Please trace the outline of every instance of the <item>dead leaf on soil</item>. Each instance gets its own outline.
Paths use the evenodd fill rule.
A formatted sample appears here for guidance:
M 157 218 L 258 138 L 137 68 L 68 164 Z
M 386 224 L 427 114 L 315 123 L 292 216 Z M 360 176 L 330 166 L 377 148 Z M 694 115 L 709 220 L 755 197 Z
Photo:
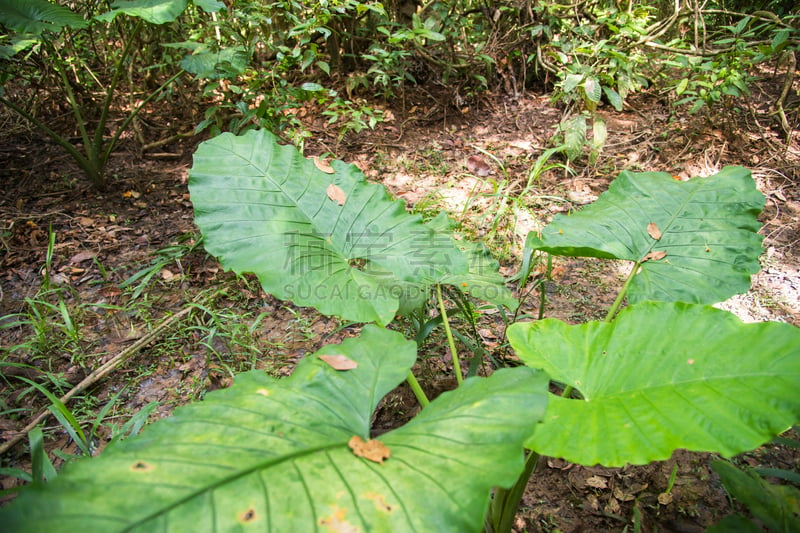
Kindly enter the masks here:
M 323 354 L 318 357 L 334 369 L 339 371 L 350 370 L 357 368 L 357 363 L 343 355 L 333 355 Z
M 466 162 L 466 166 L 469 171 L 477 176 L 484 177 L 490 175 L 491 168 L 485 160 L 479 156 L 474 155 L 467 158 Z
M 335 171 L 330 164 L 330 162 L 317 156 L 313 158 L 314 163 L 317 168 L 324 173 L 331 174 L 335 173 Z
M 497 338 L 497 337 L 494 332 L 487 328 L 480 328 L 479 330 L 478 328 L 478 333 L 485 339 L 493 339 Z
M 662 234 L 658 226 L 654 222 L 650 222 L 647 227 L 647 233 L 655 240 L 660 240 Z
M 564 460 L 559 458 L 547 458 L 547 466 L 550 468 L 560 470 L 567 470 L 572 469 L 575 465 Z
M 666 257 L 667 253 L 664 251 L 653 251 L 649 253 L 643 258 L 642 262 L 644 262 L 652 260 L 660 260 Z
M 344 191 L 338 186 L 334 184 L 330 184 L 327 189 L 327 195 L 331 200 L 336 202 L 340 206 L 344 205 L 346 199 L 346 195 Z
M 359 435 L 355 435 L 348 441 L 348 446 L 357 457 L 362 457 L 366 459 L 380 464 L 391 456 L 391 450 L 377 439 L 371 439 L 365 442 Z
M 612 514 L 619 514 L 621 508 L 618 501 L 614 497 L 610 497 L 608 502 L 604 508 L 604 512 Z
M 599 476 L 591 476 L 586 479 L 586 485 L 594 488 L 601 489 L 606 489 L 608 486 L 607 481 L 603 478 Z
M 612 492 L 614 497 L 618 500 L 628 502 L 626 501 L 631 501 L 635 499 L 635 495 L 633 493 L 627 492 L 615 487 Z
M 95 253 L 88 251 L 83 251 L 78 253 L 70 258 L 69 263 L 75 265 L 82 263 L 82 262 L 90 260 L 95 257 Z

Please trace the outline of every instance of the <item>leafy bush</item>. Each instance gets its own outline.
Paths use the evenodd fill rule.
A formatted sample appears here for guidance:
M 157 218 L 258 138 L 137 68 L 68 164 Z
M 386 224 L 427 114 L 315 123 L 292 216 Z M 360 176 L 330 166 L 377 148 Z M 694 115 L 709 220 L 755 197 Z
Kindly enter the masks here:
M 539 454 L 558 456 L 574 462 L 615 466 L 665 459 L 677 448 L 733 455 L 759 446 L 798 421 L 800 409 L 796 388 L 800 374 L 800 329 L 781 323 L 742 324 L 733 314 L 705 305 L 746 289 L 760 250 L 756 217 L 764 201 L 746 169 L 730 166 L 715 176 L 676 183 L 668 173 L 623 173 L 596 203 L 569 217 L 557 216 L 541 235 L 530 235 L 527 248 L 533 252 L 630 260 L 632 271 L 605 321 L 568 326 L 554 318 L 510 325 L 508 340 L 525 365 L 496 371 L 489 377 L 471 377 L 430 404 L 411 373 L 419 347 L 398 333 L 367 324 L 360 335 L 302 359 L 291 377 L 277 382 L 259 371 L 239 375 L 233 386 L 146 428 L 141 435 L 110 446 L 99 458 L 77 461 L 48 483 L 34 482 L 0 516 L 9 531 L 177 529 L 186 526 L 228 530 L 254 524 L 262 530 L 465 531 L 510 531 L 513 516 Z M 445 331 L 450 332 L 440 285 L 476 291 L 472 294 L 510 306 L 494 264 L 479 246 L 451 240 L 444 218 L 424 224 L 349 165 L 308 160 L 264 131 L 251 131 L 240 137 L 224 134 L 199 147 L 189 181 L 198 223 L 210 250 L 231 270 L 256 272 L 266 292 L 354 320 L 387 324 L 403 307 L 403 295 L 375 297 L 382 285 L 436 287 Z M 370 434 L 371 413 L 381 398 L 406 377 L 425 408 L 407 425 L 377 437 Z M 547 392 L 549 381 L 564 390 L 560 395 Z M 451 342 L 457 381 L 463 377 Z M 625 294 L 631 305 L 619 312 Z
M 117 101 L 120 84 L 125 81 L 123 76 L 138 64 L 154 69 L 154 58 L 147 55 L 142 39 L 148 28 L 174 21 L 187 7 L 186 0 L 158 0 L 147 2 L 116 3 L 110 11 L 96 14 L 89 5 L 83 14 L 44 0 L 1 0 L 0 5 L 0 23 L 8 32 L 0 49 L 0 80 L 4 86 L 0 94 L 0 103 L 17 113 L 66 150 L 97 189 L 104 189 L 107 184 L 105 169 L 109 157 L 120 138 L 145 105 L 164 93 L 183 73 L 179 68 L 165 74 L 166 81 L 159 81 L 154 89 L 145 89 L 145 96 L 138 99 L 120 125 L 112 130 L 110 121 L 113 108 L 121 104 Z M 78 132 L 79 142 L 72 141 L 69 133 L 59 133 L 57 125 L 39 116 L 37 109 L 46 105 L 67 105 L 72 121 L 71 128 Z M 10 82 L 18 93 L 9 95 L 4 89 Z M 130 95 L 137 91 L 135 86 L 127 88 Z M 50 98 L 51 102 L 43 102 L 42 98 Z M 208 7 L 212 2 L 200 2 Z

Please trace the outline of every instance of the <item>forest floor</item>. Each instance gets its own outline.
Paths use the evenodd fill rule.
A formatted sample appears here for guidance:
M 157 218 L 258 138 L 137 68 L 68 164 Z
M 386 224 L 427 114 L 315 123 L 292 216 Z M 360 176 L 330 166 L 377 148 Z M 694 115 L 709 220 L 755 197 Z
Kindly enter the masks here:
M 60 397 L 98 367 L 133 346 L 140 348 L 107 376 L 69 401 L 68 406 L 91 433 L 98 449 L 134 414 L 152 405 L 151 419 L 166 416 L 177 406 L 201 398 L 208 391 L 228 385 L 234 373 L 259 367 L 276 376 L 289 375 L 299 357 L 358 332 L 356 328 L 264 294 L 254 278 L 226 273 L 199 245 L 187 183 L 194 143 L 164 146 L 159 154 L 142 154 L 124 144 L 110 161 L 111 188 L 102 194 L 92 189 L 60 148 L 5 117 L 0 147 L 0 335 L 4 378 L 0 383 L 0 442 L 14 438 L 47 404 L 41 394 L 17 378 L 34 379 Z M 406 99 L 406 110 L 392 110 L 397 119 L 339 140 L 312 108 L 302 111 L 313 137 L 306 146 L 306 156 L 328 152 L 353 163 L 424 217 L 444 208 L 461 224 L 461 231 L 488 244 L 508 276 L 517 271 L 526 233 L 545 225 L 555 213 L 577 209 L 598 197 L 621 170 L 669 172 L 680 179 L 711 175 L 727 164 L 750 168 L 767 203 L 761 216 L 764 247 L 761 272 L 753 277 L 752 290 L 721 305 L 746 321 L 778 320 L 800 326 L 800 132 L 787 137 L 769 111 L 779 80 L 764 80 L 745 111 L 692 116 L 675 114 L 666 103 L 648 94 L 633 99 L 624 112 L 603 111 L 610 135 L 602 154 L 590 165 L 586 157 L 567 172 L 560 166 L 534 177 L 528 198 L 518 199 L 562 115 L 543 95 L 487 96 L 462 109 L 447 108 L 428 100 Z M 619 468 L 584 467 L 553 458 L 543 459 L 525 494 L 515 527 L 519 531 L 655 531 L 700 532 L 734 510 L 709 463 L 713 455 L 678 451 L 669 461 Z M 619 264 L 586 259 L 556 259 L 544 314 L 573 323 L 602 318 L 623 282 Z M 443 338 L 437 331 L 421 349 L 422 384 L 432 396 L 451 385 L 437 376 L 450 365 Z M 800 456 L 792 447 L 769 444 L 735 459 L 740 463 L 798 471 Z M 376 432 L 400 424 L 416 411 L 412 395 L 401 386 L 387 397 L 376 416 Z M 50 418 L 45 423 L 48 450 L 57 466 L 78 449 L 60 425 Z M 487 313 L 478 332 L 490 349 L 504 350 L 503 322 Z M 30 468 L 26 439 L 2 455 L 2 467 Z M 490 174 L 479 177 L 466 166 L 470 156 L 489 164 Z M 190 307 L 177 323 L 153 335 L 159 324 Z M 538 314 L 538 301 L 529 298 L 521 311 Z M 3 489 L 22 483 L 16 477 L 2 477 Z M 98 412 L 111 401 L 109 409 L 98 419 Z

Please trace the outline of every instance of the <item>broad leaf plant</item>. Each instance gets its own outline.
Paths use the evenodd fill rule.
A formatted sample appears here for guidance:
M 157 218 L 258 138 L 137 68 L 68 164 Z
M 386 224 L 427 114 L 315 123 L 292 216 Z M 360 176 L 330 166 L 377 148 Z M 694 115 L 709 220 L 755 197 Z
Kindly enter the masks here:
M 256 273 L 266 293 L 352 321 L 368 323 L 359 335 L 302 359 L 291 377 L 276 381 L 258 370 L 239 375 L 232 386 L 151 425 L 138 436 L 109 446 L 99 457 L 68 464 L 52 482 L 30 484 L 0 516 L 7 531 L 239 531 L 509 531 L 524 488 L 540 454 L 582 464 L 616 466 L 666 459 L 677 449 L 714 452 L 729 457 L 764 444 L 800 419 L 800 330 L 785 323 L 747 324 L 710 304 L 747 290 L 761 250 L 757 218 L 764 201 L 747 170 L 729 166 L 714 176 L 677 183 L 669 174 L 623 172 L 595 204 L 569 216 L 558 216 L 540 234 L 528 236 L 527 249 L 538 253 L 628 260 L 631 273 L 606 319 L 571 326 L 553 318 L 512 324 L 506 336 L 524 365 L 465 379 L 457 389 L 428 402 L 421 393 L 422 412 L 404 426 L 378 436 L 370 432 L 371 415 L 381 398 L 406 378 L 412 384 L 418 345 L 384 327 L 447 286 L 502 307 L 517 305 L 483 246 L 454 239 L 446 217 L 425 223 L 349 164 L 307 159 L 266 131 L 251 131 L 241 136 L 223 134 L 199 146 L 190 176 L 190 191 L 207 249 L 232 271 Z M 547 392 L 552 383 L 562 393 Z

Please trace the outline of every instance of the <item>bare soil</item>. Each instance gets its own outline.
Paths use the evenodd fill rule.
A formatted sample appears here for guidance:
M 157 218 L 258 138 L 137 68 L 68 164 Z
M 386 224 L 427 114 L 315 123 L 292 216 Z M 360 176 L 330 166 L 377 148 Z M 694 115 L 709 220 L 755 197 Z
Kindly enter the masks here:
M 200 398 L 208 391 L 228 385 L 234 372 L 259 367 L 274 375 L 288 375 L 298 359 L 359 329 L 266 295 L 252 278 L 227 274 L 198 244 L 186 179 L 196 141 L 164 146 L 160 154 L 142 154 L 124 144 L 110 161 L 111 188 L 102 194 L 92 189 L 60 148 L 15 123 L 0 136 L 0 290 L 0 338 L 5 366 L 0 384 L 0 440 L 12 439 L 46 404 L 37 392 L 21 387 L 16 375 L 38 380 L 59 395 L 187 306 L 196 306 L 187 320 L 159 335 L 101 381 L 69 402 L 88 425 L 101 407 L 118 395 L 96 435 L 99 450 L 116 426 L 151 402 L 160 402 L 152 418 L 168 415 L 175 406 Z M 543 96 L 528 94 L 516 100 L 497 93 L 456 109 L 408 94 L 406 114 L 395 108 L 396 119 L 368 132 L 338 140 L 312 108 L 305 112 L 309 128 L 315 135 L 305 155 L 329 151 L 360 166 L 366 175 L 424 214 L 443 207 L 459 220 L 467 237 L 483 239 L 501 260 L 504 275 L 515 273 L 526 233 L 547 223 L 554 214 L 577 208 L 598 197 L 621 169 L 667 171 L 681 178 L 712 174 L 727 164 L 750 167 L 768 203 L 761 217 L 765 251 L 751 291 L 721 305 L 748 321 L 777 320 L 800 326 L 800 135 L 795 129 L 787 141 L 769 107 L 780 80 L 764 80 L 746 109 L 692 117 L 673 113 L 667 103 L 650 94 L 638 97 L 624 113 L 604 112 L 610 135 L 603 154 L 591 165 L 586 158 L 573 166 L 574 174 L 554 168 L 535 180 L 524 210 L 508 211 L 493 229 L 498 186 L 508 198 L 519 194 L 528 182 L 532 165 L 545 148 L 562 114 Z M 573 465 L 556 458 L 543 458 L 526 492 L 515 526 L 518 531 L 620 531 L 638 524 L 642 531 L 700 532 L 734 510 L 710 465 L 711 455 L 677 451 L 669 461 L 614 469 Z M 556 260 L 545 315 L 574 323 L 602 317 L 621 286 L 624 266 L 586 259 Z M 422 348 L 421 373 L 424 387 L 434 396 L 454 384 L 437 377 L 450 368 L 450 355 L 436 336 Z M 418 409 L 408 389 L 400 387 L 384 400 L 375 416 L 375 432 L 385 431 L 409 419 Z M 769 444 L 736 459 L 749 465 L 798 470 L 799 454 L 788 447 Z M 485 314 L 480 332 L 487 346 L 502 358 L 504 331 L 500 318 Z M 49 451 L 75 454 L 77 447 L 53 420 L 46 422 Z M 30 468 L 24 440 L 2 456 L 3 467 Z M 469 156 L 481 157 L 492 169 L 488 176 L 478 177 L 465 166 Z M 33 306 L 49 318 L 38 328 L 14 323 L 30 316 Z M 73 320 L 71 329 L 57 310 L 61 299 Z M 522 311 L 536 315 L 539 303 L 529 298 Z M 17 478 L 5 477 L 1 488 L 19 485 Z M 55 234 L 52 258 L 47 260 L 48 238 Z M 676 479 L 668 497 L 663 495 L 674 470 Z M 796 128 L 800 125 L 797 112 L 789 117 Z

